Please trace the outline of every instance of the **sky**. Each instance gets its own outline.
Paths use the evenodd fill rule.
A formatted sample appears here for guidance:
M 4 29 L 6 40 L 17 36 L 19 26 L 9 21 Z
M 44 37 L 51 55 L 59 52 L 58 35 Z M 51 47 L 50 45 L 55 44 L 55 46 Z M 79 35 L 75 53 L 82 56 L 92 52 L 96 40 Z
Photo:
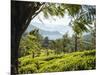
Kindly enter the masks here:
M 62 19 L 62 17 L 52 16 L 54 17 L 50 16 L 48 17 L 50 18 L 46 18 L 43 16 L 43 12 L 39 13 L 31 22 L 30 25 L 32 25 L 44 30 L 49 31 L 57 31 L 62 34 L 65 34 L 66 32 L 70 35 L 72 35 L 73 32 L 70 26 L 69 25 L 70 20 L 71 20 L 69 16 L 66 14 L 65 15 Z

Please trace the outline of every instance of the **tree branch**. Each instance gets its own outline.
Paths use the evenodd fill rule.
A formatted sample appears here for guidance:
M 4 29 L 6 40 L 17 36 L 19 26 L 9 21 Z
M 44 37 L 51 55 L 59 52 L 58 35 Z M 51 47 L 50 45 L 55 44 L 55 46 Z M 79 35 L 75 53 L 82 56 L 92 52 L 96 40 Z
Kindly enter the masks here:
M 31 19 L 35 18 L 42 10 L 45 5 L 45 4 L 46 3 L 42 4 L 40 8 L 38 8 L 40 9 L 36 11 L 34 15 L 33 15 Z

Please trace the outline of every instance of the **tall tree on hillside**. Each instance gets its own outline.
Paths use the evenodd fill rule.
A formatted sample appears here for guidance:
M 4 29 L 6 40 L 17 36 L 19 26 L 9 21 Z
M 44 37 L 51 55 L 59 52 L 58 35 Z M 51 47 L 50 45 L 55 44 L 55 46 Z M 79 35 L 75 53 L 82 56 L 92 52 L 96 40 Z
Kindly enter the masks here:
M 88 6 L 87 8 L 87 6 L 83 6 L 83 10 L 81 10 L 81 12 L 74 17 L 71 22 L 71 25 L 75 34 L 75 52 L 77 49 L 77 43 L 78 37 L 80 34 L 81 36 L 83 32 L 87 32 L 91 29 L 88 28 L 91 28 L 91 25 L 95 19 L 95 14 L 96 16 L 95 12 L 96 14 L 95 9 L 95 7 Z M 84 9 L 85 9 L 85 10 L 84 11 Z
M 39 35 L 40 35 L 37 29 L 34 30 L 30 32 L 30 33 L 25 36 L 21 38 L 19 49 L 19 51 L 18 49 L 19 55 L 18 53 L 19 57 L 25 56 L 31 54 L 33 54 L 33 57 L 38 56 L 40 53 L 41 45 L 39 41 L 37 40 L 40 40 Z
M 42 47 L 43 46 L 45 49 L 46 47 L 46 54 L 49 55 L 48 53 L 49 41 L 48 37 L 45 37 L 43 41 Z
M 92 26 L 91 30 L 92 40 L 91 38 L 92 41 L 92 46 L 94 50 L 96 47 L 96 21 L 93 22 L 93 28 Z
M 11 3 L 11 73 L 12 75 L 18 73 L 18 51 L 20 39 L 24 31 L 25 31 L 29 24 L 32 19 L 33 18 L 39 13 L 44 3 L 34 2 L 28 2 L 18 1 L 14 1 L 12 0 Z
M 63 52 L 69 52 L 70 49 L 69 48 L 70 40 L 68 34 L 69 33 L 67 33 L 63 35 L 62 42 L 63 48 Z

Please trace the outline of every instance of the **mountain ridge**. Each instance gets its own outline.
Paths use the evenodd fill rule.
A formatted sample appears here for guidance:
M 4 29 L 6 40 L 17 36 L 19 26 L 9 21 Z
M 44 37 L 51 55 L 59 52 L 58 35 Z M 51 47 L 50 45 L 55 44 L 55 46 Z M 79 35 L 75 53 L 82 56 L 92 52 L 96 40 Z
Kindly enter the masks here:
M 63 35 L 59 32 L 57 31 L 50 31 L 44 30 L 32 25 L 29 25 L 29 26 L 25 32 L 26 33 L 28 33 L 35 29 L 39 29 L 39 35 L 40 33 L 43 37 L 47 37 L 51 40 L 53 40 L 57 39 L 62 38 Z

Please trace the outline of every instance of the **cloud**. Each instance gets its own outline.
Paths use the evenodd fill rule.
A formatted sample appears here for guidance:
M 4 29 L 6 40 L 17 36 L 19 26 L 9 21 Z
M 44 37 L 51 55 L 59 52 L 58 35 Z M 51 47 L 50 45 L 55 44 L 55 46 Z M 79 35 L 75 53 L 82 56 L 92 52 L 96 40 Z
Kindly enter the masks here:
M 49 18 L 48 19 L 44 17 L 42 11 L 39 15 L 34 18 L 31 22 L 31 24 L 41 29 L 48 31 L 57 31 L 61 33 L 62 34 L 66 34 L 64 33 L 69 32 L 70 36 L 72 34 L 72 30 L 70 26 L 69 25 L 70 20 L 72 20 L 69 18 L 71 17 L 66 14 L 65 15 L 65 16 L 61 18 L 56 16 L 51 17 L 53 16 L 49 16 Z

